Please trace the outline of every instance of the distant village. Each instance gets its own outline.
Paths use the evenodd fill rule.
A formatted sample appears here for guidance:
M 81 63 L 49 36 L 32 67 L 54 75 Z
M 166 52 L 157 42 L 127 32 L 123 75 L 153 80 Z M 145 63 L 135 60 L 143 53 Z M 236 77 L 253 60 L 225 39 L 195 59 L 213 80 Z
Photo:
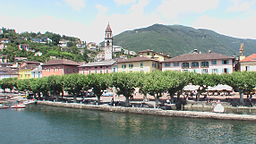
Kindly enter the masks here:
M 9 62 L 7 56 L 1 54 L 0 67 L 0 79 L 17 77 L 19 79 L 39 78 L 54 75 L 62 75 L 74 73 L 77 73 L 86 75 L 96 73 L 132 72 L 141 72 L 164 71 L 184 71 L 205 74 L 216 74 L 231 73 L 235 71 L 256 71 L 256 53 L 249 56 L 244 55 L 245 46 L 241 43 L 240 50 L 240 57 L 233 57 L 209 51 L 208 53 L 202 53 L 196 49 L 193 50 L 189 53 L 174 57 L 148 49 L 138 52 L 130 51 L 119 46 L 113 46 L 113 39 L 112 30 L 109 24 L 108 24 L 105 30 L 105 38 L 104 45 L 100 46 L 93 42 L 86 43 L 80 40 L 76 43 L 76 48 L 87 48 L 88 50 L 95 51 L 99 50 L 92 62 L 76 62 L 71 60 L 54 57 L 47 61 L 46 62 L 30 61 L 25 57 L 15 57 L 13 62 Z M 19 50 L 35 52 L 34 56 L 41 56 L 43 52 L 32 50 L 28 44 L 19 44 L 18 47 Z M 35 43 L 51 43 L 53 39 L 47 38 L 34 38 L 30 40 Z M 0 50 L 5 49 L 10 40 L 6 38 L 2 38 L 0 41 Z M 69 42 L 68 40 L 59 40 L 58 46 L 64 49 L 68 46 Z M 4 31 L 0 28 L 0 36 Z

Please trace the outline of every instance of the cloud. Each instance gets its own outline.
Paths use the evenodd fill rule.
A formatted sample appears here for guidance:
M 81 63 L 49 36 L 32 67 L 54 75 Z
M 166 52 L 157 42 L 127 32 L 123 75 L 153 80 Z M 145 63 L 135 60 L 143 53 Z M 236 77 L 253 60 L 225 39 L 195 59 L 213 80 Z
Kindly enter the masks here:
M 156 10 L 159 15 L 160 16 L 164 19 L 174 19 L 185 14 L 198 13 L 200 13 L 217 8 L 219 4 L 219 0 L 163 0 L 161 4 L 158 6 L 157 10 Z
M 136 2 L 136 0 L 114 0 L 114 2 L 118 5 L 126 5 Z
M 78 11 L 79 10 L 85 7 L 85 0 L 65 0 L 63 1 L 73 9 Z
M 237 18 L 223 19 L 207 16 L 203 16 L 199 18 L 194 22 L 193 26 L 197 28 L 201 28 L 210 29 L 223 34 L 230 36 L 241 38 L 251 38 L 256 39 L 256 31 L 255 27 L 256 23 L 256 16 L 255 14 L 249 17 Z
M 252 6 L 255 6 L 256 5 L 256 1 L 254 0 L 231 0 L 229 1 L 233 4 L 229 7 L 228 6 L 227 12 L 244 12 L 248 11 L 254 7 Z

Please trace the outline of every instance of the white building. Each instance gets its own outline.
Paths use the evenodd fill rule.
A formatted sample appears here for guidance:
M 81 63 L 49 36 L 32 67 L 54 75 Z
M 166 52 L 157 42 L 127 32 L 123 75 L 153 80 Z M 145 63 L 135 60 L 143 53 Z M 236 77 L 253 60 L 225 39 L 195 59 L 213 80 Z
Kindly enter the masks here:
M 246 57 L 240 61 L 240 71 L 255 71 L 256 73 L 256 53 L 251 55 L 247 57 Z
M 231 57 L 216 53 L 193 53 L 189 54 L 185 54 L 171 58 L 162 62 L 162 71 L 184 71 L 200 73 L 218 74 L 227 73 L 232 73 L 234 70 L 234 57 Z

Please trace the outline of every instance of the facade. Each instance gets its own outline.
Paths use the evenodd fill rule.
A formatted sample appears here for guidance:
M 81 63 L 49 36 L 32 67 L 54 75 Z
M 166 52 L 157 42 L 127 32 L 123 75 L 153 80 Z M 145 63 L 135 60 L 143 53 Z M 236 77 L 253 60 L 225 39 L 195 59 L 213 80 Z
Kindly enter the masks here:
M 152 50 L 146 49 L 148 50 L 145 50 L 138 52 L 139 55 L 143 57 L 146 57 L 160 61 L 162 61 L 166 60 L 170 58 L 169 56 L 162 53 L 155 52 Z
M 18 73 L 17 69 L 13 69 L 9 67 L 0 67 L 0 80 L 6 78 L 13 78 L 18 77 Z
M 166 60 L 162 62 L 162 71 L 186 71 L 200 73 L 218 74 L 227 73 L 232 73 L 234 70 L 234 57 L 231 57 L 216 53 L 193 53 L 189 54 L 185 54 Z
M 42 77 L 45 77 L 53 75 L 63 75 L 67 74 L 78 73 L 78 68 L 79 64 L 73 61 L 65 59 L 52 59 L 54 60 L 49 60 L 49 61 L 42 65 Z
M 134 58 L 120 60 L 117 62 L 117 66 L 118 72 L 150 72 L 158 70 L 160 70 L 160 62 L 154 59 L 152 59 L 145 57 L 132 57 Z
M 105 56 L 104 60 L 111 60 L 113 57 L 113 40 L 112 31 L 109 24 L 108 24 L 106 29 L 105 32 L 105 39 L 104 44 L 105 42 L 104 47 L 104 58 Z
M 244 58 L 245 59 L 240 60 L 240 71 L 256 71 L 256 53 L 254 54 L 253 54 L 249 56 Z
M 32 78 L 41 78 L 42 76 L 42 66 L 40 65 L 38 66 L 31 71 L 31 74 Z
M 32 70 L 36 68 L 38 66 L 36 65 L 26 65 L 22 67 L 21 66 L 18 72 L 19 76 L 18 74 L 18 79 L 29 79 L 33 78 L 32 75 Z
M 98 73 L 108 73 L 117 72 L 117 70 L 115 66 L 114 68 L 114 64 L 117 62 L 113 60 L 107 60 L 105 61 L 95 62 L 89 63 L 79 66 L 79 74 L 85 74 L 85 75 L 89 74 Z

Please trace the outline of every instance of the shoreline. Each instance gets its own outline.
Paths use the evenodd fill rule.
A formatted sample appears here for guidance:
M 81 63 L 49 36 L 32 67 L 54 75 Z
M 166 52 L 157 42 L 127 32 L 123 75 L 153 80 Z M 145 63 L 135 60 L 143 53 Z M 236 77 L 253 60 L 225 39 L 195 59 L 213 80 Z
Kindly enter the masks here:
M 207 112 L 187 111 L 166 110 L 150 108 L 146 108 L 128 107 L 115 106 L 101 105 L 88 105 L 76 103 L 65 103 L 59 102 L 41 101 L 37 101 L 37 104 L 41 105 L 45 105 L 59 107 L 72 108 L 81 109 L 94 110 L 111 112 L 130 113 L 138 114 L 153 115 L 161 116 L 176 117 L 196 118 L 208 119 L 227 120 L 231 120 L 250 121 L 256 121 L 256 115 L 233 114 L 221 113 Z

